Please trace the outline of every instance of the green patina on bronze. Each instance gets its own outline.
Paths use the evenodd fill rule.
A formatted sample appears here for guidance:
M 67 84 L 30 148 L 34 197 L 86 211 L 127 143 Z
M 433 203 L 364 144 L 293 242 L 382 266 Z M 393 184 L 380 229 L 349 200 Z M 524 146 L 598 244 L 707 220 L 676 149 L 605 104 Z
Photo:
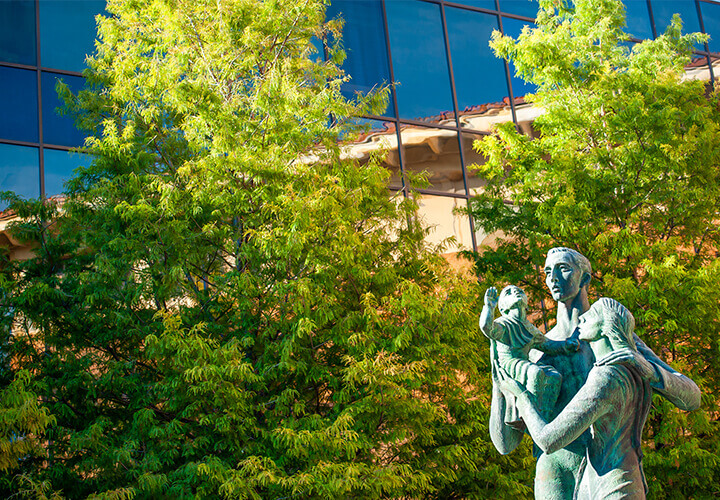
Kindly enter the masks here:
M 695 383 L 666 364 L 634 334 L 635 319 L 628 309 L 614 299 L 602 298 L 590 307 L 586 292 L 592 275 L 589 260 L 575 250 L 560 247 L 549 250 L 544 269 L 547 286 L 558 305 L 556 326 L 548 332 L 546 341 L 567 347 L 553 351 L 532 350 L 522 362 L 527 364 L 521 374 L 540 371 L 558 374 L 563 378 L 557 400 L 544 399 L 530 382 L 493 350 L 493 402 L 490 420 L 490 435 L 498 451 L 505 454 L 516 448 L 526 430 L 534 440 L 538 453 L 535 487 L 536 498 L 548 499 L 599 498 L 645 498 L 647 487 L 642 469 L 641 433 L 651 405 L 653 391 L 662 395 L 681 409 L 689 411 L 700 407 L 700 391 Z M 521 336 L 503 335 L 503 327 L 510 312 L 492 323 L 492 312 L 497 302 L 495 289 L 486 292 L 486 305 L 481 315 L 481 328 L 496 343 Z M 526 302 L 521 301 L 512 316 L 526 324 Z M 527 344 L 542 347 L 543 341 L 535 336 Z M 508 399 L 514 407 L 508 410 Z

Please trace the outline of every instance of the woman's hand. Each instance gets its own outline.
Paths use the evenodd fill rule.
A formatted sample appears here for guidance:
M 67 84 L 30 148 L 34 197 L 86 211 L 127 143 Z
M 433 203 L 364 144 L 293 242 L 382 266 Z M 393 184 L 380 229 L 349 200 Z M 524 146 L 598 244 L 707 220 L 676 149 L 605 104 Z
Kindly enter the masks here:
M 653 383 L 659 382 L 659 375 L 653 364 L 648 361 L 640 352 L 629 348 L 623 348 L 615 351 L 603 358 L 603 363 L 604 365 L 624 363 L 635 367 L 640 373 L 643 378 Z
M 647 360 L 640 352 L 636 351 L 632 361 L 629 363 L 638 368 L 640 372 L 642 377 L 652 383 L 657 383 L 661 381 L 660 377 L 657 370 L 654 365 Z
M 522 393 L 526 391 L 526 387 L 519 383 L 508 375 L 495 361 L 495 367 L 499 386 L 502 391 L 513 395 L 516 397 L 520 396 Z

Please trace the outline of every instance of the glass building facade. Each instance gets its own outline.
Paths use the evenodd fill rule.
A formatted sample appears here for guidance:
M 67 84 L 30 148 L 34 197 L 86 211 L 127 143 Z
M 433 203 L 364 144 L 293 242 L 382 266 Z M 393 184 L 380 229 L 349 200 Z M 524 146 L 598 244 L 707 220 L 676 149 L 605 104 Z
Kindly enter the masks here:
M 494 56 L 487 44 L 494 29 L 516 37 L 525 25 L 531 25 L 538 6 L 533 0 L 333 0 L 327 15 L 345 19 L 343 43 L 348 57 L 343 66 L 353 79 L 344 86 L 348 96 L 392 83 L 388 106 L 380 115 L 362 117 L 370 129 L 348 147 L 361 160 L 380 147 L 387 151 L 385 164 L 391 173 L 390 190 L 405 197 L 413 190 L 419 194 L 420 216 L 434 228 L 429 240 L 439 242 L 452 235 L 455 241 L 446 251 L 475 248 L 487 237 L 466 217 L 457 212 L 484 182 L 468 167 L 483 160 L 471 149 L 474 140 L 490 132 L 494 123 L 513 120 L 519 129 L 532 135 L 532 124 L 537 112 L 522 99 L 533 88 L 514 76 L 514 69 Z M 96 15 L 104 11 L 103 0 L 0 0 L 0 190 L 11 190 L 28 197 L 57 195 L 74 168 L 88 161 L 82 155 L 69 151 L 84 140 L 69 117 L 56 113 L 60 103 L 54 87 L 60 78 L 73 90 L 81 88 L 86 54 L 93 52 Z M 710 33 L 710 42 L 697 47 L 693 64 L 687 69 L 690 77 L 714 80 L 714 64 L 720 54 L 720 0 L 627 0 L 628 31 L 637 41 L 661 34 L 675 12 L 681 14 L 686 30 Z
M 83 155 L 71 152 L 72 148 L 82 145 L 84 137 L 75 127 L 72 119 L 56 112 L 62 104 L 56 92 L 56 83 L 61 80 L 76 92 L 84 83 L 81 73 L 85 65 L 86 54 L 94 52 L 95 16 L 104 10 L 105 2 L 92 0 L 0 0 L 0 190 L 12 190 L 25 197 L 52 196 L 62 193 L 63 183 L 77 166 L 88 161 Z

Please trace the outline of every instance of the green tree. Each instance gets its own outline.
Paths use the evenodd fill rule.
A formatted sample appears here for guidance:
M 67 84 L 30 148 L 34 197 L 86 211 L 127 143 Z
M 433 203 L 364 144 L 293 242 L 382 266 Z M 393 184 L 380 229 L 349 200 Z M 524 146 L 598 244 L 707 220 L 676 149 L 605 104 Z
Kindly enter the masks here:
M 590 258 L 594 266 L 591 294 L 616 298 L 629 307 L 637 318 L 639 335 L 659 355 L 699 383 L 703 394 L 703 409 L 686 415 L 658 396 L 645 429 L 645 466 L 652 498 L 717 498 L 720 470 L 717 402 L 720 362 L 717 339 L 720 332 L 720 288 L 719 233 L 717 229 L 720 194 L 720 101 L 704 81 L 684 77 L 684 67 L 689 61 L 693 45 L 704 41 L 704 34 L 681 35 L 681 21 L 676 15 L 666 33 L 654 40 L 636 44 L 628 43 L 623 3 L 613 0 L 576 0 L 571 6 L 559 1 L 542 1 L 536 28 L 525 28 L 517 40 L 495 34 L 491 44 L 499 56 L 512 61 L 520 75 L 537 86 L 537 91 L 526 98 L 545 112 L 534 122 L 540 138 L 522 135 L 509 124 L 499 125 L 496 134 L 476 144 L 488 161 L 478 169 L 489 179 L 486 191 L 472 201 L 471 210 L 477 224 L 499 235 L 497 248 L 484 250 L 476 259 L 480 274 L 491 280 L 524 283 L 534 294 L 537 304 L 546 292 L 538 269 L 548 248 L 561 245 L 575 248 Z M 546 323 L 553 316 L 543 306 Z
M 15 464 L 24 481 L 13 483 L 31 496 L 57 493 L 69 498 L 495 498 L 530 494 L 529 453 L 500 458 L 488 442 L 488 344 L 477 331 L 475 289 L 424 246 L 424 231 L 413 222 L 414 200 L 392 199 L 386 189 L 388 174 L 375 158 L 364 164 L 345 158 L 338 140 L 352 132 L 352 117 L 384 107 L 386 93 L 342 98 L 341 46 L 330 46 L 328 61 L 315 52 L 316 42 L 339 38 L 340 21 L 324 22 L 324 4 L 319 1 L 120 0 L 108 2 L 109 16 L 98 19 L 100 41 L 87 73 L 88 88 L 77 96 L 65 95 L 89 135 L 86 151 L 94 160 L 71 181 L 64 204 L 12 201 L 21 220 L 14 226 L 15 236 L 36 245 L 35 258 L 3 267 L 4 304 L 13 308 L 16 333 L 7 340 L 13 363 L 30 373 L 54 422 L 46 422 L 46 454 L 24 457 Z

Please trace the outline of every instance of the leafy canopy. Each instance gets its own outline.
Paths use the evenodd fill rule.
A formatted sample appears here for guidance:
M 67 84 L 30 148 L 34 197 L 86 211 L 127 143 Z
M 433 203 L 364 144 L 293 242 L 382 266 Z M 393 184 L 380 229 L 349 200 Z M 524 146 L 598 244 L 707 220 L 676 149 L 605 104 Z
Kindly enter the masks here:
M 89 60 L 88 88 L 75 97 L 63 91 L 89 136 L 85 150 L 94 160 L 69 183 L 65 205 L 13 201 L 20 218 L 15 236 L 36 245 L 36 257 L 3 268 L 4 301 L 14 310 L 15 335 L 4 332 L 14 364 L 27 370 L 22 377 L 42 398 L 44 454 L 14 462 L 23 480 L 12 484 L 29 495 L 61 495 L 68 498 L 378 498 L 382 497 L 493 498 L 529 494 L 528 454 L 500 458 L 488 443 L 487 344 L 477 336 L 475 290 L 424 247 L 424 231 L 414 223 L 414 201 L 390 198 L 386 187 L 388 176 L 375 157 L 362 165 L 346 156 L 338 140 L 351 133 L 354 116 L 378 111 L 387 98 L 386 91 L 349 100 L 342 97 L 341 46 L 332 45 L 326 60 L 315 50 L 322 40 L 338 39 L 341 21 L 324 22 L 324 4 L 319 1 L 112 0 L 99 23 L 97 54 Z

